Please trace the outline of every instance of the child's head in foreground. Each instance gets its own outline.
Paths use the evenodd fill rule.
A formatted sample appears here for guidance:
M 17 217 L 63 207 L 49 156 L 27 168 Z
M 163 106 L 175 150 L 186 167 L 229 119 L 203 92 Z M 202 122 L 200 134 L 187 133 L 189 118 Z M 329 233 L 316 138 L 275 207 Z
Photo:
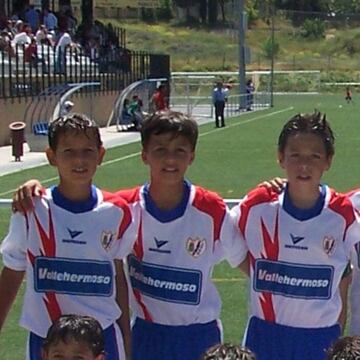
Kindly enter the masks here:
M 278 139 L 278 160 L 281 167 L 286 170 L 289 180 L 289 184 L 293 180 L 297 180 L 299 184 L 305 185 L 310 183 L 317 186 L 323 172 L 329 169 L 331 165 L 332 158 L 334 154 L 334 145 L 335 139 L 330 125 L 326 119 L 326 115 L 314 110 L 314 113 L 306 114 L 297 114 L 285 123 Z
M 212 347 L 203 355 L 202 360 L 256 360 L 255 354 L 245 347 L 228 343 L 216 345 Z
M 348 336 L 338 339 L 328 351 L 327 354 L 327 360 L 360 360 L 360 335 L 355 335 L 353 336 Z
M 49 329 L 43 344 L 42 355 L 43 360 L 54 360 L 58 359 L 67 360 L 75 359 L 90 360 L 105 360 L 104 345 L 104 341 L 102 329 L 98 321 L 93 318 L 88 316 L 72 315 L 64 315 L 54 322 Z
M 158 135 L 171 134 L 171 139 L 174 139 L 180 136 L 186 139 L 190 144 L 192 151 L 195 151 L 198 135 L 198 127 L 196 121 L 187 115 L 179 112 L 168 110 L 156 112 L 145 119 L 142 125 L 141 132 L 141 140 L 143 148 L 146 149 L 149 142 L 153 135 L 158 136 Z

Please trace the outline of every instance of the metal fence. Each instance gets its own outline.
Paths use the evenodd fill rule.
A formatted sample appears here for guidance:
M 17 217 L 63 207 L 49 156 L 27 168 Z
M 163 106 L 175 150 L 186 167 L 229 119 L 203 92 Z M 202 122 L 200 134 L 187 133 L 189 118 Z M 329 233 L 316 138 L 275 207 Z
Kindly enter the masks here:
M 168 77 L 170 72 L 168 56 L 155 54 L 139 51 L 131 51 L 122 47 L 117 47 L 87 52 L 82 48 L 69 47 L 63 50 L 52 46 L 31 44 L 32 45 L 18 45 L 10 51 L 0 51 L 0 98 L 7 98 L 32 97 L 38 95 L 48 88 L 59 84 L 89 82 L 97 82 L 101 84 L 95 91 L 120 91 L 129 84 L 139 79 L 145 79 L 151 77 L 159 77 L 159 72 L 164 77 Z

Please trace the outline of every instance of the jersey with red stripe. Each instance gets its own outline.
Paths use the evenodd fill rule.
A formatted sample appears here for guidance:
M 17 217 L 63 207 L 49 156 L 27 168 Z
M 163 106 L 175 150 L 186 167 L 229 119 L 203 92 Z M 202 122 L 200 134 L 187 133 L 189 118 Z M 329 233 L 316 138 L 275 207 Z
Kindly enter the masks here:
M 327 327 L 336 324 L 341 310 L 341 302 L 339 290 L 339 284 L 350 257 L 351 249 L 359 239 L 359 221 L 348 198 L 335 192 L 326 186 L 321 186 L 321 196 L 313 209 L 304 211 L 291 206 L 287 189 L 279 195 L 273 191 L 260 187 L 250 192 L 233 211 L 236 213 L 240 230 L 244 237 L 249 249 L 250 258 L 251 300 L 251 315 L 270 322 L 294 327 L 313 328 Z
M 139 224 L 137 238 L 133 247 L 133 251 L 128 260 L 128 273 L 133 291 L 132 305 L 133 315 L 154 323 L 166 325 L 186 325 L 196 323 L 205 323 L 219 318 L 221 303 L 217 290 L 211 278 L 213 266 L 225 257 L 233 267 L 239 265 L 246 257 L 247 249 L 223 200 L 217 194 L 184 182 L 185 193 L 182 203 L 175 209 L 165 212 L 156 208 L 149 195 L 147 185 L 130 190 L 117 193 L 133 206 L 139 217 Z
M 352 279 L 350 291 L 350 312 L 351 316 L 349 334 L 360 334 L 360 305 L 359 301 L 360 297 L 360 243 L 356 243 L 354 247 L 352 254 Z M 360 211 L 360 188 L 352 191 L 347 194 L 350 200 L 357 211 Z
M 124 200 L 108 201 L 100 190 L 92 186 L 92 199 L 94 203 L 84 209 L 74 207 L 63 198 L 55 188 L 48 190 L 42 198 L 35 199 L 35 210 L 25 216 L 18 213 L 12 215 L 9 232 L 2 244 L 1 249 L 5 266 L 16 271 L 26 271 L 26 289 L 20 322 L 22 326 L 41 337 L 45 337 L 50 324 L 62 314 L 76 314 L 93 316 L 99 321 L 104 329 L 114 323 L 121 313 L 115 299 L 115 270 L 114 259 L 121 257 L 123 240 L 128 236 L 133 239 L 135 233 L 130 209 Z

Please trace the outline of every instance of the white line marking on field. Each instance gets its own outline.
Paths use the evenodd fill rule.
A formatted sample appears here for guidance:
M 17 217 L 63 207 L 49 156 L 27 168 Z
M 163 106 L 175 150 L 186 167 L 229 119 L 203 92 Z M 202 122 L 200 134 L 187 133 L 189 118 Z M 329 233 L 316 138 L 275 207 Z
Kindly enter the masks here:
M 258 116 L 247 120 L 236 122 L 238 123 L 230 124 L 223 128 L 219 128 L 211 130 L 207 132 L 202 133 L 198 136 L 201 137 L 210 134 L 220 131 L 224 131 L 228 129 L 229 128 L 242 125 L 248 123 L 265 118 L 285 112 L 293 110 L 295 108 L 292 106 L 287 108 L 270 113 L 263 115 Z
M 228 125 L 227 127 L 213 130 L 199 134 L 199 137 L 214 133 L 219 131 L 229 129 L 227 128 L 238 126 L 258 120 L 276 115 L 285 112 L 289 111 L 294 109 L 294 107 L 289 107 L 284 109 L 273 112 L 263 115 L 258 116 L 247 120 L 241 121 L 235 124 Z M 101 166 L 105 166 L 108 165 L 125 160 L 138 156 L 142 153 L 141 152 L 138 152 L 131 154 L 115 159 L 110 160 L 103 162 Z M 41 181 L 42 184 L 50 183 L 58 179 L 57 175 L 56 177 L 54 177 L 42 180 Z M 12 195 L 16 190 L 17 189 L 12 189 L 5 192 L 1 193 L 0 192 L 0 197 L 10 194 Z

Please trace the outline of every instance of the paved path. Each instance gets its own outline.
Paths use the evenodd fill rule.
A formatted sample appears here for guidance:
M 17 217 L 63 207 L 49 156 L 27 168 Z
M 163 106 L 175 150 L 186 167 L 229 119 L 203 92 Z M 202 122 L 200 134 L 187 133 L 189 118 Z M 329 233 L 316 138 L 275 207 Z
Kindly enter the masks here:
M 44 152 L 30 152 L 26 142 L 24 145 L 24 154 L 21 158 L 21 162 L 16 162 L 14 157 L 12 155 L 12 145 L 0 147 L 0 176 L 1 176 L 48 163 Z M 133 142 L 137 141 L 141 138 L 138 132 L 117 132 L 115 125 L 114 127 L 100 129 L 102 139 L 106 148 L 109 148 Z
M 30 152 L 26 142 L 24 145 L 24 154 L 21 158 L 21 162 L 15 162 L 15 159 L 12 155 L 12 146 L 6 146 L 0 147 L 0 177 L 4 175 L 45 164 L 48 163 L 44 152 Z M 115 125 L 110 128 L 100 128 L 101 135 L 105 148 L 109 148 L 141 140 L 140 139 L 140 134 L 136 132 L 118 132 Z M 211 118 L 198 118 L 197 121 L 199 125 L 211 121 Z

